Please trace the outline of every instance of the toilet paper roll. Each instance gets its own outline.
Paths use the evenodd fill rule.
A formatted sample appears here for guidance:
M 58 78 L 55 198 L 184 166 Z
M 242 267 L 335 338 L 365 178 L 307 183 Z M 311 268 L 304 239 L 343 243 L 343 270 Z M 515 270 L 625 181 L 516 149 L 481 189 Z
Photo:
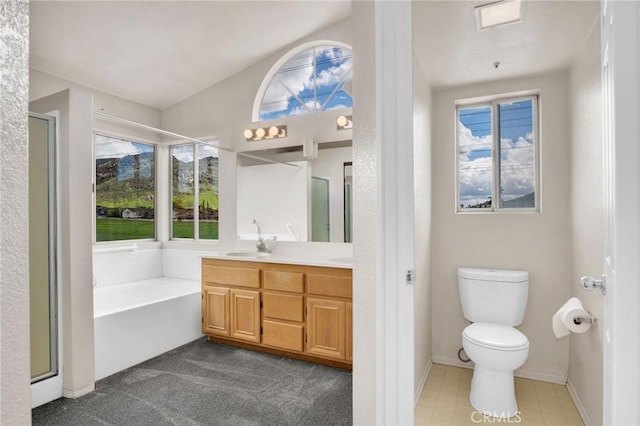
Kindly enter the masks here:
M 565 337 L 571 333 L 584 333 L 590 328 L 591 324 L 587 323 L 577 323 L 573 320 L 578 317 L 590 317 L 590 314 L 584 309 L 581 301 L 577 298 L 573 297 L 566 302 L 553 316 L 552 321 L 552 326 L 554 334 L 557 338 Z

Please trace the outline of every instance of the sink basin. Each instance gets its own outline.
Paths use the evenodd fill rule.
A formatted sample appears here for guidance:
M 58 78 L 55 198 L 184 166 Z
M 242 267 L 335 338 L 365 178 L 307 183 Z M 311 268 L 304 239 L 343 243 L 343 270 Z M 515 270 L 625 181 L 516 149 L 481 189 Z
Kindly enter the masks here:
M 248 252 L 230 252 L 225 254 L 228 256 L 238 257 L 255 258 L 260 258 L 267 257 L 271 255 L 271 253 L 257 252 L 252 252 L 246 251 Z

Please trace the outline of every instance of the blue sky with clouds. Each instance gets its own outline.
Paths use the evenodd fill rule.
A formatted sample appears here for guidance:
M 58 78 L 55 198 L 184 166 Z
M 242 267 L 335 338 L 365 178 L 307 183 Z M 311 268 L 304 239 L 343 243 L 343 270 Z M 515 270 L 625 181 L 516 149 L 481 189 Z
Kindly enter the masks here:
M 533 140 L 533 100 L 528 99 L 515 102 L 504 102 L 498 104 L 500 144 L 500 161 L 501 165 L 500 176 L 501 200 L 506 201 L 532 193 L 534 189 L 535 176 Z M 486 201 L 492 196 L 492 142 L 491 105 L 459 109 L 458 147 L 459 165 L 458 188 L 459 199 L 458 203 L 465 206 L 472 205 Z
M 352 56 L 350 49 L 332 46 L 323 46 L 305 50 L 292 57 L 276 74 L 265 92 L 260 112 L 260 119 L 265 120 L 311 112 L 352 106 L 352 97 L 342 89 L 342 84 L 351 78 Z

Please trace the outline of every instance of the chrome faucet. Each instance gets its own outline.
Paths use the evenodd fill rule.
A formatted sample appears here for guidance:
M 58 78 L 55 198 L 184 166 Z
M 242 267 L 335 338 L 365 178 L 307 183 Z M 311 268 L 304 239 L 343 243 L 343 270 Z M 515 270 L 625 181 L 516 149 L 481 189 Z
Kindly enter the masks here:
M 267 248 L 266 243 L 261 233 L 261 229 L 256 219 L 252 219 L 252 223 L 256 225 L 257 229 L 258 238 L 258 242 L 256 245 L 258 252 L 265 253 L 269 253 L 272 251 Z

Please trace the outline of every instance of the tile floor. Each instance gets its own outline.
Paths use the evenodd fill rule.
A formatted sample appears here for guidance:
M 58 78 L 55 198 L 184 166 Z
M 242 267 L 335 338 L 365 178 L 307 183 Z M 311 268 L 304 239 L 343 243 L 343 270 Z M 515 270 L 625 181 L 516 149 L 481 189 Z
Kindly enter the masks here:
M 510 419 L 501 419 L 485 418 L 474 412 L 468 398 L 471 383 L 472 369 L 461 368 L 434 364 L 431 369 L 415 412 L 415 425 L 431 425 L 435 426 L 456 425 L 509 424 L 562 426 L 567 425 L 583 425 L 581 418 L 568 392 L 566 386 L 519 378 L 515 378 L 516 393 L 520 414 Z

